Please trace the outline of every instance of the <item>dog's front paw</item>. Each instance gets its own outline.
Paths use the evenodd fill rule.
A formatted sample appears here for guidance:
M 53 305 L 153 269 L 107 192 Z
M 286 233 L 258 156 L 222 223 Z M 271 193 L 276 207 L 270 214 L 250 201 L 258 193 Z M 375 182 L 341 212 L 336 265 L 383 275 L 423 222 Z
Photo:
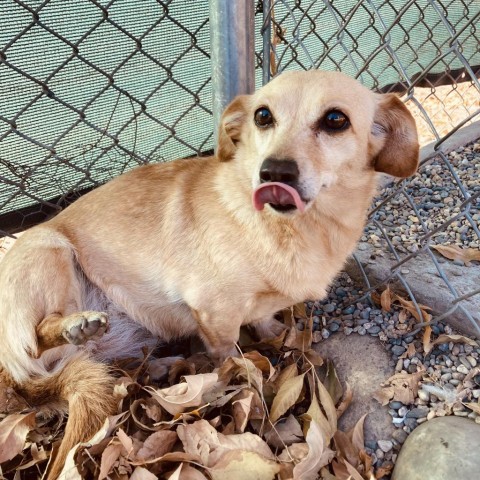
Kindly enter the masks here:
M 70 315 L 64 318 L 62 336 L 70 343 L 76 345 L 81 345 L 85 343 L 89 340 L 98 340 L 107 332 L 109 327 L 107 314 L 103 312 L 86 311 Z

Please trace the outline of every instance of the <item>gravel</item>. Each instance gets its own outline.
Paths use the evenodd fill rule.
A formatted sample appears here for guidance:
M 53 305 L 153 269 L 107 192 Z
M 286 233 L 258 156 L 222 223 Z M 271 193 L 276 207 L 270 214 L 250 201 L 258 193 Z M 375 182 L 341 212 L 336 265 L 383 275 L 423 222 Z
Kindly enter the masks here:
M 480 368 L 470 381 L 468 375 L 479 365 L 480 348 L 469 344 L 451 342 L 435 345 L 429 353 L 425 354 L 423 346 L 423 330 L 415 327 L 417 322 L 410 313 L 394 305 L 390 312 L 386 312 L 362 297 L 363 292 L 346 273 L 341 273 L 331 287 L 327 298 L 320 302 L 307 302 L 307 313 L 314 316 L 313 328 L 324 339 L 338 331 L 342 331 L 346 334 L 371 335 L 379 338 L 391 355 L 391 363 L 396 372 L 416 373 L 424 370 L 423 381 L 413 404 L 405 405 L 398 401 L 390 401 L 388 408 L 396 429 L 391 439 L 384 439 L 366 444 L 367 453 L 371 454 L 376 468 L 390 465 L 395 463 L 397 453 L 409 434 L 420 424 L 437 417 L 448 415 L 467 417 L 480 424 L 480 416 L 465 405 L 470 402 L 477 403 L 480 398 Z M 400 253 L 416 252 L 420 247 L 419 239 L 424 235 L 421 222 L 430 230 L 437 228 L 460 211 L 464 198 L 449 171 L 441 161 L 435 160 L 406 185 L 406 190 L 420 211 L 420 218 L 417 217 L 404 196 L 397 196 L 378 210 L 377 219 L 385 228 L 388 238 Z M 451 153 L 449 158 L 459 178 L 471 194 L 480 191 L 479 173 L 480 167 L 480 143 L 476 142 Z M 471 248 L 480 248 L 480 242 L 468 220 L 462 217 L 432 236 L 435 243 L 453 244 Z M 390 255 L 381 231 L 370 222 L 361 241 L 374 245 L 376 256 Z M 451 335 L 457 333 L 446 323 L 441 321 L 432 325 L 432 340 L 441 334 Z M 479 202 L 471 204 L 470 211 L 471 219 L 478 224 L 480 220 Z M 415 259 L 400 271 L 405 274 L 415 273 Z M 409 346 L 413 344 L 414 352 L 412 356 L 407 355 Z M 437 262 L 443 263 L 448 260 L 436 255 Z M 391 194 L 391 189 L 387 189 L 385 195 Z

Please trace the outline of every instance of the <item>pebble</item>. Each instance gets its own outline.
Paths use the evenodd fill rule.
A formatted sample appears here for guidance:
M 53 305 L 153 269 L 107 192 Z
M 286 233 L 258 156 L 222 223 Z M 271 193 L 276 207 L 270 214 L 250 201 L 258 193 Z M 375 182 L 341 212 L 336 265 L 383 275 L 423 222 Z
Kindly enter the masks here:
M 385 453 L 387 453 L 392 450 L 393 446 L 393 443 L 389 440 L 378 440 L 377 444 L 378 444 L 379 449 L 383 451 Z
M 391 349 L 392 353 L 396 356 L 399 356 L 403 354 L 406 350 L 406 348 L 400 345 L 396 345 Z M 369 332 L 370 334 L 370 331 Z
M 428 407 L 424 406 L 420 406 L 411 410 L 407 413 L 407 417 L 410 418 L 415 418 L 417 419 L 422 418 L 427 416 L 429 409 Z
M 401 429 L 398 429 L 393 432 L 392 437 L 397 443 L 401 445 L 402 444 L 404 443 L 408 436 L 408 435 L 405 431 Z
M 330 303 L 323 306 L 323 308 L 324 312 L 329 313 L 331 313 L 335 311 L 336 310 L 336 306 Z

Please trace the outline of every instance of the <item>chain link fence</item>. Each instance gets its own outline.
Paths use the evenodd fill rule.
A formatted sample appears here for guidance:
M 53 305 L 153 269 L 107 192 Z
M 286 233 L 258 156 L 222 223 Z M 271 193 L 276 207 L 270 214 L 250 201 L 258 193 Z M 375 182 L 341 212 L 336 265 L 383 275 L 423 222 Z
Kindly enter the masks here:
M 480 274 L 477 267 L 466 267 L 471 257 L 479 258 L 480 238 L 480 146 L 478 142 L 466 147 L 462 144 L 480 138 L 480 30 L 480 4 L 474 0 L 441 2 L 436 0 L 392 1 L 365 0 L 354 2 L 263 0 L 257 9 L 262 11 L 262 34 L 266 46 L 257 59 L 263 70 L 263 81 L 284 70 L 318 68 L 340 70 L 359 79 L 370 88 L 383 92 L 399 92 L 415 117 L 423 146 L 421 168 L 416 176 L 401 182 L 386 181 L 370 212 L 369 222 L 348 272 L 364 281 L 367 294 L 391 284 L 407 293 L 413 301 L 419 318 L 426 320 L 417 324 L 417 328 L 445 319 L 463 330 L 478 336 L 480 332 Z M 430 306 L 435 314 L 432 319 L 423 312 L 421 303 Z M 461 127 L 472 124 L 458 139 L 455 134 Z
M 210 34 L 208 26 L 208 3 L 187 1 L 124 0 L 110 1 L 84 0 L 66 3 L 61 0 L 3 0 L 0 5 L 0 190 L 0 234 L 32 224 L 59 210 L 72 194 L 86 191 L 139 164 L 200 154 L 213 148 L 211 112 L 212 95 L 210 80 Z
M 213 149 L 213 136 L 209 9 L 208 2 L 188 0 L 79 0 L 67 3 L 60 0 L 3 0 L 0 5 L 0 236 L 10 234 L 51 216 L 76 196 L 137 165 L 205 153 Z M 420 315 L 420 302 L 430 305 L 437 314 L 433 322 L 445 317 L 480 334 L 480 281 L 471 280 L 476 269 L 464 267 L 460 257 L 452 263 L 432 248 L 437 245 L 455 245 L 466 251 L 479 248 L 480 147 L 478 142 L 464 148 L 465 138 L 459 143 L 456 132 L 468 130 L 470 141 L 480 136 L 480 81 L 480 3 L 475 0 L 437 1 L 433 0 L 397 1 L 362 0 L 355 2 L 319 0 L 251 0 L 256 7 L 256 80 L 257 88 L 282 70 L 318 68 L 340 70 L 361 80 L 367 87 L 384 92 L 399 92 L 417 119 L 422 144 L 433 143 L 423 149 L 421 170 L 414 178 L 398 183 L 386 182 L 372 209 L 370 219 L 350 270 L 366 282 L 366 294 L 392 281 L 410 294 Z

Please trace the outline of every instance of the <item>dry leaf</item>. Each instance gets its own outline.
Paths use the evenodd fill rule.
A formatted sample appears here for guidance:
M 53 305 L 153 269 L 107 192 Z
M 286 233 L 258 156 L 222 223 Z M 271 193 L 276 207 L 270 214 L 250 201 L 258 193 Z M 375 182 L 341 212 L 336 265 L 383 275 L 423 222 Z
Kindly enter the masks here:
M 274 380 L 274 384 L 276 388 L 277 392 L 282 385 L 282 384 L 288 380 L 297 376 L 298 376 L 298 369 L 297 365 L 294 363 L 280 371 L 278 375 Z
M 326 417 L 322 411 L 319 405 L 315 392 L 314 391 L 312 398 L 310 406 L 306 413 L 301 417 L 306 419 L 315 421 L 319 426 L 323 434 L 325 444 L 328 445 L 333 436 L 335 430 L 333 430 L 331 426 Z M 307 430 L 305 430 L 306 435 Z
M 425 328 L 423 335 L 423 347 L 425 355 L 428 355 L 432 350 L 434 345 L 432 343 L 431 338 L 432 330 L 431 328 L 428 324 Z
M 354 427 L 349 434 L 352 444 L 358 452 L 359 452 L 365 449 L 364 440 L 364 423 L 365 419 L 368 413 L 362 416 L 357 422 Z
M 470 261 L 480 261 L 480 250 L 473 248 L 462 248 L 458 246 L 454 245 L 432 245 L 432 248 L 436 250 L 443 256 L 451 260 L 458 260 L 463 262 L 466 266 L 470 266 Z
M 233 416 L 235 425 L 235 433 L 243 433 L 247 425 L 252 407 L 252 402 L 254 395 L 254 390 L 244 389 L 240 393 L 236 395 L 235 399 L 232 403 Z
M 304 302 L 296 303 L 293 307 L 293 312 L 294 316 L 298 318 L 307 319 L 308 317 L 307 313 L 306 312 L 306 307 Z
M 114 465 L 118 460 L 121 454 L 123 447 L 120 443 L 116 442 L 107 446 L 103 452 L 101 458 L 100 472 L 97 480 L 102 480 L 107 477 L 112 470 Z
M 270 412 L 270 420 L 274 423 L 290 408 L 295 404 L 299 397 L 303 387 L 303 383 L 305 374 L 300 375 L 286 380 L 280 387 L 277 394 L 274 399 L 272 405 Z
M 298 350 L 302 352 L 305 352 L 311 349 L 312 342 L 313 338 L 312 336 L 313 328 L 313 317 L 305 320 L 304 326 L 304 330 L 298 330 L 295 323 L 291 327 L 288 333 L 284 343 L 285 347 Z
M 31 412 L 27 414 L 11 414 L 4 418 L 0 423 L 0 463 L 4 462 L 13 458 L 22 452 L 28 432 L 36 426 L 35 416 L 35 412 Z
M 338 406 L 337 405 L 336 412 L 337 418 L 340 418 L 346 410 L 350 405 L 353 399 L 353 391 L 349 385 L 350 384 L 346 383 L 346 389 L 342 400 Z
M 462 404 L 464 405 L 471 410 L 479 415 L 480 415 L 480 404 L 478 403 L 471 403 L 467 402 Z
M 192 455 L 200 457 L 203 465 L 208 467 L 212 467 L 224 453 L 230 450 L 250 451 L 255 452 L 262 456 L 273 460 L 274 457 L 268 445 L 258 436 L 248 432 L 240 434 L 226 435 L 218 432 L 205 420 L 200 420 L 192 424 L 186 425 L 179 425 L 177 428 L 177 433 L 183 445 L 185 452 Z
M 334 433 L 337 429 L 337 415 L 335 405 L 330 395 L 324 385 L 319 381 L 316 382 L 319 396 L 320 405 L 324 410 L 326 414 L 329 425 Z
M 160 430 L 150 435 L 144 442 L 142 447 L 138 451 L 136 455 L 136 459 L 141 460 L 149 460 L 160 457 L 171 450 L 178 438 L 176 432 L 165 430 Z
M 353 444 L 349 435 L 343 431 L 337 430 L 334 436 L 334 441 L 336 449 L 336 458 L 340 460 L 346 460 L 352 464 L 356 466 L 358 464 L 359 460 L 358 454 L 359 452 Z
M 328 448 L 327 449 L 324 441 L 324 437 L 318 424 L 314 421 L 312 421 L 308 432 L 306 438 L 307 443 L 309 448 L 307 456 L 293 468 L 293 476 L 294 480 L 314 480 L 318 478 L 317 475 L 321 468 L 328 464 L 332 459 L 335 453 Z
M 189 407 L 197 407 L 202 404 L 204 394 L 216 384 L 219 376 L 215 373 L 207 373 L 205 374 L 190 375 L 184 377 L 185 381 L 168 388 L 158 390 L 147 386 L 145 388 L 160 405 L 168 412 L 172 415 L 175 415 L 183 412 Z
M 332 361 L 327 359 L 327 371 L 325 379 L 324 384 L 327 390 L 335 405 L 339 402 L 343 395 L 343 388 L 339 380 L 335 369 Z
M 248 359 L 260 370 L 268 375 L 267 380 L 271 379 L 275 373 L 275 370 L 267 357 L 261 355 L 258 351 L 254 350 L 244 354 L 244 357 Z
M 413 404 L 418 391 L 418 383 L 423 376 L 424 370 L 420 371 L 412 374 L 406 373 L 398 373 L 387 380 L 387 385 L 375 393 L 373 397 L 383 405 L 387 405 L 389 401 L 393 399 L 406 405 Z
M 415 345 L 412 341 L 412 343 L 408 344 L 407 350 L 401 355 L 398 357 L 402 359 L 408 358 L 410 359 L 416 354 L 416 350 Z
M 387 287 L 382 293 L 380 297 L 380 303 L 383 310 L 388 312 L 391 310 L 391 306 L 392 300 L 390 287 L 388 284 Z
M 275 476 L 280 470 L 280 465 L 274 461 L 266 458 L 252 451 L 232 450 L 224 454 L 215 465 L 209 471 L 212 480 L 273 480 Z
M 139 466 L 137 466 L 130 477 L 130 480 L 157 480 L 158 477 L 143 467 Z
M 298 421 L 293 415 L 289 415 L 284 421 L 281 420 L 275 424 L 274 428 L 265 433 L 264 437 L 269 445 L 275 448 L 283 448 L 292 444 L 295 443 L 303 442 L 304 440 L 302 429 Z
M 364 480 L 361 474 L 356 470 L 354 466 L 344 459 L 343 460 L 348 472 L 350 475 L 352 480 Z
M 252 361 L 244 357 L 243 358 L 229 357 L 218 370 L 218 375 L 220 382 L 229 383 L 235 378 L 239 378 L 247 381 L 249 385 L 253 385 L 260 393 L 263 389 L 263 376 L 261 370 L 258 369 Z
M 441 334 L 438 338 L 433 341 L 433 345 L 441 344 L 446 343 L 452 342 L 455 343 L 465 343 L 469 345 L 474 347 L 478 347 L 479 346 L 477 342 L 472 339 L 469 338 L 461 335 L 453 335 Z

